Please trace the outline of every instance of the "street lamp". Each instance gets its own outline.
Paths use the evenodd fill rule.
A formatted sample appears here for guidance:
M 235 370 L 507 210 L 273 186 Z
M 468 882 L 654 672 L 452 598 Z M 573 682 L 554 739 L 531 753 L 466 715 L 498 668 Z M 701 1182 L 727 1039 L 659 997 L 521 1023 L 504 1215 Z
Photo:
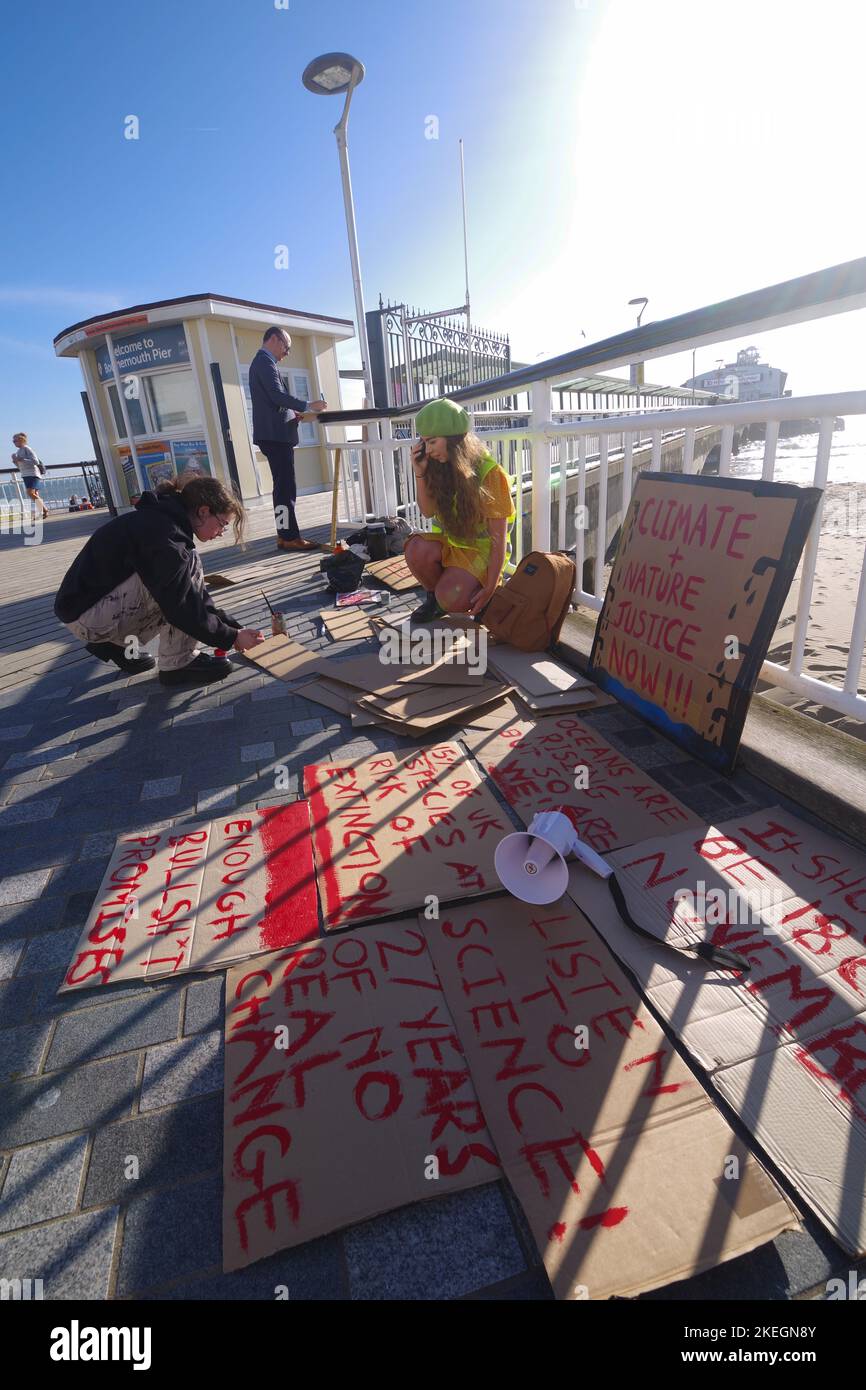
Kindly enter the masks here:
M 303 83 L 309 91 L 323 95 L 347 94 L 340 122 L 334 128 L 339 153 L 347 231 L 351 262 L 358 334 L 368 406 L 373 407 L 374 398 L 356 229 L 349 162 L 347 136 L 348 113 L 353 91 L 363 79 L 366 70 L 360 61 L 346 53 L 327 53 L 307 64 L 302 76 Z
M 636 389 L 636 408 L 638 415 L 640 410 L 640 391 L 643 375 L 643 363 L 639 362 L 633 365 L 630 371 L 631 383 Z M 637 328 L 641 327 L 641 318 L 648 302 L 648 297 L 638 297 L 629 301 L 629 306 L 641 305 L 637 318 Z

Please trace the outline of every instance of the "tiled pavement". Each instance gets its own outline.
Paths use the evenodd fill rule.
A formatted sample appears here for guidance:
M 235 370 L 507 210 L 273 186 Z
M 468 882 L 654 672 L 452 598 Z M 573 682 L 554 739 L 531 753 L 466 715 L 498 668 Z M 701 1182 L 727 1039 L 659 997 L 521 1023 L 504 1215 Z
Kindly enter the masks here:
M 220 1271 L 222 975 L 58 996 L 57 989 L 119 832 L 295 798 L 304 763 L 413 745 L 382 730 L 352 730 L 349 723 L 241 662 L 228 681 L 207 691 L 165 691 L 150 674 L 128 680 L 68 646 L 34 683 L 10 683 L 0 694 L 0 1278 L 43 1278 L 46 1298 L 272 1299 L 281 1284 L 293 1299 L 550 1299 L 550 1288 L 518 1206 L 504 1182 L 414 1205 L 225 1276 Z M 810 1220 L 804 1234 L 785 1234 L 771 1245 L 652 1297 L 781 1299 L 805 1294 L 851 1263 Z M 611 741 L 698 812 L 719 815 L 780 800 L 769 788 L 744 774 L 707 783 L 706 772 L 617 706 L 585 716 Z M 315 615 L 325 604 L 314 558 L 276 556 L 266 535 L 242 554 L 225 548 L 205 565 L 241 575 L 252 565 L 266 564 L 268 596 L 290 614 L 290 631 L 308 644 L 324 646 Z M 51 565 L 36 548 L 27 552 L 28 584 L 45 613 L 57 577 L 83 541 L 80 528 L 64 541 L 55 527 Z M 217 602 L 253 623 L 263 620 L 258 578 L 220 594 Z M 0 574 L 21 562 L 12 537 L 1 537 Z M 274 793 L 274 768 L 287 767 L 289 789 Z M 0 603 L 0 647 L 11 646 Z

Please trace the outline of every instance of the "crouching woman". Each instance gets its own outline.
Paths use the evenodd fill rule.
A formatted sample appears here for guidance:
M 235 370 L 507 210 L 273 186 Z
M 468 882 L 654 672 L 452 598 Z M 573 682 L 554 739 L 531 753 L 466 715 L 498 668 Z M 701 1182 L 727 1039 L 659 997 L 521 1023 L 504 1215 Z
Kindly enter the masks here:
M 416 476 L 419 507 L 424 516 L 434 518 L 434 531 L 414 534 L 407 542 L 403 554 L 409 568 L 428 592 L 424 603 L 411 615 L 414 622 L 430 622 L 445 612 L 480 615 L 493 595 L 509 557 L 508 529 L 515 514 L 507 475 L 469 428 L 469 416 L 459 405 L 445 398 L 427 404 L 417 413 L 416 424 L 422 442 L 412 449 L 412 465 Z
M 159 681 L 166 685 L 203 685 L 226 678 L 234 667 L 227 659 L 198 651 L 198 644 L 244 653 L 264 639 L 262 632 L 246 628 L 214 604 L 206 586 L 195 542 L 216 539 L 232 523 L 236 542 L 241 538 L 246 514 L 239 500 L 216 479 L 192 477 L 161 484 L 156 494 L 146 491 L 133 511 L 111 520 L 94 532 L 64 577 L 55 601 L 55 614 L 97 659 L 117 665 L 123 673 L 134 674 L 153 668 L 155 658 L 137 649 L 158 635 Z

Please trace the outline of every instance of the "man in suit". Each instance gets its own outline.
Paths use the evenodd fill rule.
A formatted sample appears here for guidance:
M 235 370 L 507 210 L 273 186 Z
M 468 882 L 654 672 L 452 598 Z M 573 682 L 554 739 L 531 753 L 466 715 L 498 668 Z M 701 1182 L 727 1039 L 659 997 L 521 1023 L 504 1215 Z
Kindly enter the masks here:
M 290 352 L 291 340 L 284 328 L 269 327 L 263 337 L 263 344 L 249 367 L 249 384 L 252 401 L 254 442 L 267 459 L 273 482 L 273 503 L 278 536 L 277 549 L 296 551 L 318 549 L 316 544 L 301 537 L 295 514 L 295 504 L 297 492 L 294 467 L 294 449 L 298 442 L 297 418 L 310 412 L 318 413 L 326 409 L 326 401 L 305 402 L 293 397 L 286 388 L 277 364 Z

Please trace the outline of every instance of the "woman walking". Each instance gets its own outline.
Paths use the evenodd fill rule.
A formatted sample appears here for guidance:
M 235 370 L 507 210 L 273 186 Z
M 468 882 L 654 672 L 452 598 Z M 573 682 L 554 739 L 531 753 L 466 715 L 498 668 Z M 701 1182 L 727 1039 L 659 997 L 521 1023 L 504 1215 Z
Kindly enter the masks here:
M 48 516 L 49 512 L 41 497 L 44 485 L 45 468 L 32 448 L 28 445 L 26 432 L 19 432 L 12 436 L 17 450 L 12 455 L 12 460 L 22 477 L 24 487 L 28 495 L 34 503 L 38 503 L 41 508 L 43 518 Z
M 159 633 L 159 681 L 166 685 L 199 685 L 221 680 L 233 670 L 230 660 L 198 651 L 198 644 L 245 653 L 264 639 L 261 631 L 246 628 L 214 604 L 206 586 L 195 542 L 216 539 L 232 522 L 236 542 L 242 534 L 245 516 L 241 502 L 216 479 L 192 477 L 163 483 L 156 493 L 145 491 L 135 509 L 104 524 L 88 540 L 64 578 L 55 601 L 55 613 L 93 655 L 131 675 L 154 667 L 154 658 L 137 650 Z
M 467 412 L 446 397 L 426 404 L 417 414 L 416 424 L 422 442 L 412 448 L 412 465 L 417 481 L 418 502 L 423 516 L 435 518 L 433 532 L 416 533 L 407 540 L 403 555 L 410 570 L 428 591 L 425 601 L 412 615 L 413 622 L 430 622 L 445 611 L 479 615 L 492 597 L 509 557 L 508 528 L 515 514 L 507 475 L 470 430 Z

